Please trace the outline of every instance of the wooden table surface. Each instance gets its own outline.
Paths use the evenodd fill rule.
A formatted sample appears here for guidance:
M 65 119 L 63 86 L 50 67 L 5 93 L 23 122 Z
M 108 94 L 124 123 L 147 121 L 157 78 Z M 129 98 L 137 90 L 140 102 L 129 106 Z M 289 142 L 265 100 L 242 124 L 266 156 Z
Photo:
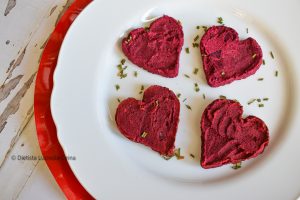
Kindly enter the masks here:
M 64 199 L 65 197 L 54 180 L 44 161 L 31 159 L 30 156 L 40 156 L 41 154 L 37 139 L 35 124 L 33 116 L 33 98 L 35 83 L 35 77 L 38 69 L 40 57 L 49 36 L 53 30 L 58 20 L 64 11 L 72 2 L 72 0 L 1 0 L 0 3 L 0 107 L 0 200 L 13 199 Z M 20 159 L 20 156 L 29 156 L 24 160 Z

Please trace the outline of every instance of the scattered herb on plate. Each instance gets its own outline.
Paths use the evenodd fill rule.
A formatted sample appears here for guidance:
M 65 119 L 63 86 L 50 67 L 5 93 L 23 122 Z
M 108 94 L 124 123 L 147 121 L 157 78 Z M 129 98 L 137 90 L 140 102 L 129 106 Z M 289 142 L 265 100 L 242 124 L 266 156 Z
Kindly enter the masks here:
M 183 75 L 187 78 L 190 78 L 190 76 L 186 74 Z
M 187 104 L 185 104 L 186 108 L 190 110 L 192 110 L 191 106 Z
M 198 74 L 199 68 L 195 68 L 193 72 L 196 76 L 197 72 Z
M 186 53 L 189 54 L 190 52 L 188 47 L 186 48 L 185 49 Z
M 241 168 L 242 167 L 241 162 L 237 163 L 232 166 L 232 169 L 236 170 Z
M 270 51 L 270 55 L 273 60 L 275 58 L 273 53 L 274 52 Z
M 222 17 L 218 17 L 217 20 L 218 23 L 222 25 L 224 25 L 224 22 Z

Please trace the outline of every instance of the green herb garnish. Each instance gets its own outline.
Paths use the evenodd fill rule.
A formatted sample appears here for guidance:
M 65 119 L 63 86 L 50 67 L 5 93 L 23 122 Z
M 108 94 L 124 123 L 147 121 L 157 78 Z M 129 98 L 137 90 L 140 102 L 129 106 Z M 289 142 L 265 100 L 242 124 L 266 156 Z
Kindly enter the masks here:
M 162 155 L 162 159 L 163 157 L 165 160 L 169 160 L 175 155 L 171 156 Z
M 274 55 L 272 51 L 270 51 L 270 55 L 272 59 L 274 59 Z
M 147 138 L 145 137 L 149 134 L 148 133 L 144 131 L 141 135 L 142 138 Z
M 199 46 L 199 44 L 197 43 L 192 43 L 193 48 L 198 48 Z
M 207 26 L 202 26 L 202 27 L 204 30 L 206 32 L 208 28 Z
M 184 102 L 188 99 L 186 97 L 182 102 Z
M 276 71 L 275 72 L 275 76 L 278 77 L 278 73 L 280 72 Z
M 241 162 L 237 163 L 232 166 L 232 169 L 236 170 L 241 168 Z
M 262 63 L 264 66 L 265 64 L 265 60 L 263 58 Z
M 261 99 L 259 98 L 255 100 L 257 100 L 257 102 L 261 102 Z
M 249 105 L 255 102 L 257 100 L 255 99 L 251 99 L 250 102 L 249 100 L 247 104 Z
M 194 160 L 195 156 L 195 155 L 191 153 L 190 152 L 190 155 Z
M 261 81 L 265 80 L 263 79 L 265 78 L 259 78 L 256 80 Z
M 195 42 L 199 39 L 199 35 L 198 35 L 194 38 L 194 42 Z
M 177 96 L 179 99 L 181 95 L 181 93 L 178 93 Z
M 134 71 L 134 77 L 137 77 L 138 76 L 138 72 L 136 71 Z
M 268 101 L 270 99 L 268 98 L 263 98 L 263 101 Z
M 190 52 L 188 47 L 186 48 L 185 49 L 186 53 L 189 54 Z
M 197 92 L 201 91 L 200 90 L 198 83 L 196 83 L 194 84 L 195 88 L 195 91 Z
M 205 94 L 201 95 L 203 96 L 203 99 L 207 99 L 206 98 Z
M 120 86 L 117 84 L 116 83 L 115 88 L 117 91 L 120 89 Z
M 123 65 L 124 65 L 126 61 L 124 58 L 119 62 Z
M 197 72 L 198 74 L 199 68 L 195 68 L 193 72 L 196 76 Z
M 190 78 L 190 76 L 186 74 L 183 75 L 187 78 Z
M 117 100 L 120 104 L 121 100 L 118 98 L 117 99 Z
M 224 24 L 223 18 L 222 17 L 218 17 L 217 20 L 218 23 L 222 25 Z
M 258 107 L 264 107 L 264 104 L 259 104 Z
M 181 155 L 180 148 L 174 150 L 174 154 L 178 161 L 179 160 L 184 159 L 184 156 Z
M 144 85 L 142 85 L 140 90 L 139 94 L 142 94 L 144 90 Z
M 200 26 L 196 26 L 196 29 L 200 29 Z
M 246 29 L 246 33 L 249 33 L 249 31 L 247 27 Z
M 187 109 L 192 110 L 191 106 L 186 104 L 185 105 Z
M 226 96 L 222 95 L 220 95 L 219 98 L 222 99 L 227 99 Z

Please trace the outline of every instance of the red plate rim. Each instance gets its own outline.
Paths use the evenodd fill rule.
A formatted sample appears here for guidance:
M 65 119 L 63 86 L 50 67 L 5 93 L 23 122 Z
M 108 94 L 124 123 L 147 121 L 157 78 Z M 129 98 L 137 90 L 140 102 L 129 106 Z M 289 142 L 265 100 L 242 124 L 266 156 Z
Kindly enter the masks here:
M 34 114 L 38 139 L 41 151 L 44 158 L 55 158 L 53 159 L 45 159 L 47 165 L 59 186 L 64 193 L 67 199 L 94 199 L 79 182 L 73 173 L 69 165 L 62 148 L 58 141 L 56 129 L 51 113 L 50 106 L 50 101 L 53 85 L 53 73 L 56 67 L 59 51 L 65 36 L 71 24 L 80 13 L 92 0 L 75 0 L 74 2 L 64 14 L 58 23 L 50 37 L 42 55 L 37 75 L 34 96 Z

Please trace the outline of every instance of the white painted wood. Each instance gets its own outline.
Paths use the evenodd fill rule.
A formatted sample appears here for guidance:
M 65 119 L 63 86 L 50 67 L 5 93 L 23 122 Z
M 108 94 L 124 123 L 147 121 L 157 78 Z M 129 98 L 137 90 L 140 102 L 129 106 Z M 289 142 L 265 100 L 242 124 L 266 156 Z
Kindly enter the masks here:
M 55 182 L 46 165 L 43 161 L 31 160 L 18 160 L 18 155 L 40 156 L 41 154 L 38 144 L 33 116 L 33 99 L 35 76 L 38 68 L 40 56 L 46 41 L 53 30 L 58 17 L 60 16 L 66 4 L 69 5 L 73 0 L 2 0 L 0 3 L 0 199 L 64 199 L 64 196 Z M 16 160 L 10 159 L 14 155 L 16 156 Z

